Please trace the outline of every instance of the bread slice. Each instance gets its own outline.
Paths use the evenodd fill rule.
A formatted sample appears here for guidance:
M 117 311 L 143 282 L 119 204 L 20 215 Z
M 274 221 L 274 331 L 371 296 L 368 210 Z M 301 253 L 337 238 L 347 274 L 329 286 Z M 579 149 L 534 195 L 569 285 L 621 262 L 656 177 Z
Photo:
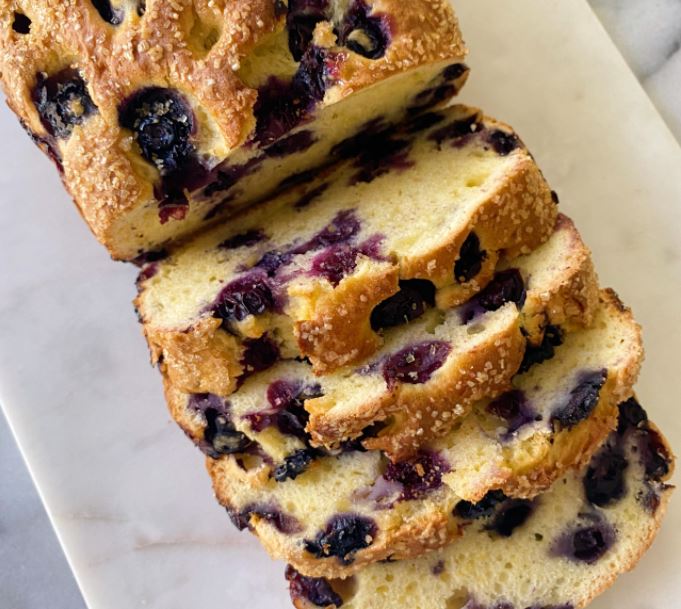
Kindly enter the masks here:
M 385 423 L 380 440 L 381 447 L 399 459 L 433 436 L 442 435 L 470 406 L 472 401 L 507 389 L 511 377 L 519 368 L 524 348 L 521 333 L 532 343 L 541 346 L 544 327 L 558 324 L 567 331 L 590 325 L 598 305 L 598 287 L 589 251 L 570 220 L 561 215 L 550 239 L 531 254 L 502 262 L 500 273 L 477 298 L 442 316 L 431 310 L 410 325 L 388 331 L 383 350 L 360 365 L 361 374 L 353 367 L 316 379 L 309 364 L 295 361 L 281 362 L 247 380 L 237 392 L 229 397 L 236 428 L 258 442 L 262 443 L 247 423 L 238 420 L 247 412 L 262 410 L 271 384 L 284 379 L 298 388 L 309 387 L 297 399 L 298 408 L 310 411 L 308 430 L 315 445 L 334 449 L 362 434 L 368 425 L 393 417 L 394 423 L 389 429 Z M 410 345 L 432 344 L 437 338 L 453 346 L 441 365 L 424 384 L 388 383 L 383 371 L 394 353 L 401 352 Z M 210 441 L 205 441 L 206 418 L 195 407 L 197 401 L 167 380 L 167 399 L 174 418 L 189 435 L 211 455 L 217 454 Z M 303 445 L 276 442 L 264 448 L 275 461 Z M 516 306 L 500 307 L 504 299 L 523 301 L 519 311 Z M 500 309 L 488 313 L 480 303 Z
M 173 239 L 189 234 L 277 190 L 281 182 L 326 162 L 340 143 L 362 132 L 370 120 L 389 124 L 447 101 L 464 84 L 468 69 L 461 63 L 466 53 L 452 8 L 446 0 L 350 0 L 345 2 L 258 0 L 119 1 L 101 0 L 3 2 L 0 7 L 0 73 L 7 100 L 35 142 L 54 160 L 65 184 L 96 237 L 119 259 L 147 257 Z
M 475 109 L 457 105 L 439 113 L 431 113 L 404 127 L 403 132 L 369 130 L 362 141 L 352 143 L 359 155 L 302 187 L 289 191 L 174 251 L 167 259 L 146 265 L 141 274 L 137 305 L 154 360 L 181 390 L 226 395 L 235 390 L 246 367 L 243 362 L 249 342 L 265 336 L 283 358 L 309 357 L 317 373 L 324 374 L 359 361 L 375 352 L 383 342 L 383 329 L 414 318 L 435 301 L 441 309 L 461 304 L 491 280 L 501 252 L 511 257 L 529 252 L 548 239 L 555 225 L 557 212 L 551 193 L 534 161 L 510 128 L 485 117 Z
M 468 520 L 466 514 L 453 508 L 468 497 L 455 490 L 472 487 L 478 492 L 486 485 L 481 500 L 507 490 L 509 496 L 524 498 L 536 495 L 571 468 L 583 466 L 616 425 L 618 399 L 630 395 L 641 355 L 639 331 L 629 312 L 616 305 L 606 292 L 592 328 L 568 334 L 553 356 L 535 363 L 513 383 L 531 395 L 533 408 L 544 415 L 544 421 L 533 421 L 511 433 L 499 433 L 493 445 L 508 456 L 503 465 L 515 475 L 536 481 L 534 494 L 519 481 L 514 487 L 510 474 L 500 482 L 493 469 L 488 480 L 481 480 L 476 471 L 487 472 L 491 441 L 476 453 L 472 449 L 466 468 L 457 462 L 466 439 L 458 428 L 442 439 L 426 445 L 415 455 L 392 465 L 379 451 L 362 452 L 357 444 L 345 445 L 338 454 L 325 456 L 306 445 L 304 435 L 298 438 L 302 445 L 280 462 L 270 451 L 270 444 L 240 446 L 235 454 L 207 460 L 218 500 L 227 508 L 237 525 L 253 528 L 271 556 L 287 560 L 306 576 L 347 577 L 371 562 L 414 557 L 455 540 Z M 580 370 L 607 370 L 603 384 L 595 383 L 585 392 Z M 334 548 L 331 542 L 346 529 L 354 542 Z M 551 448 L 535 455 L 522 452 L 537 444 L 547 443 Z M 531 393 L 538 378 L 545 379 L 541 393 Z M 262 432 L 278 434 L 282 425 L 265 427 Z M 571 403 L 572 419 L 565 416 L 566 403 Z
M 613 584 L 618 575 L 634 567 L 652 542 L 659 528 L 671 494 L 671 487 L 665 483 L 673 469 L 673 456 L 667 443 L 634 399 L 621 404 L 618 428 L 584 471 L 571 473 L 555 483 L 550 490 L 533 501 L 506 500 L 488 501 L 484 504 L 458 506 L 457 510 L 477 517 L 457 543 L 417 559 L 370 565 L 346 581 L 306 578 L 290 567 L 287 571 L 293 603 L 297 608 L 392 609 L 399 607 L 430 609 L 496 608 L 515 609 L 531 607 L 580 609 Z

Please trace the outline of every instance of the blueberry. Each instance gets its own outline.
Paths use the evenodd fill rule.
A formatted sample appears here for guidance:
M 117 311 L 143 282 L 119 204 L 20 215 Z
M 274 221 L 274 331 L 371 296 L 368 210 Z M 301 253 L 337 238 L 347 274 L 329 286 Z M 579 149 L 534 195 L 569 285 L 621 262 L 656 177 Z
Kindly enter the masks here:
M 551 421 L 558 424 L 563 428 L 570 428 L 589 416 L 598 403 L 600 391 L 607 378 L 607 370 L 602 370 L 582 373 L 578 379 L 578 384 L 571 392 L 565 404 L 556 409 L 551 416 Z
M 376 306 L 371 313 L 371 327 L 375 330 L 397 326 L 411 321 L 423 315 L 427 307 L 432 307 L 435 303 L 435 286 L 429 280 L 412 279 L 399 282 L 399 291 Z
M 417 499 L 438 488 L 442 485 L 442 474 L 449 471 L 449 466 L 442 458 L 432 453 L 422 452 L 408 460 L 396 463 L 389 463 L 383 476 L 386 480 L 400 483 L 404 487 L 400 498 L 406 500 Z
M 488 530 L 493 531 L 504 537 L 510 537 L 514 530 L 525 523 L 534 510 L 534 506 L 532 502 L 524 499 L 508 499 L 501 504 L 497 509 L 490 523 L 484 527 Z
M 168 175 L 183 169 L 193 159 L 195 151 L 190 139 L 195 129 L 195 121 L 193 112 L 186 99 L 175 90 L 158 87 L 150 87 L 137 92 L 123 104 L 119 112 L 119 121 L 122 126 L 133 131 L 136 140 L 145 159 L 156 166 L 162 175 Z
M 350 136 L 334 146 L 331 151 L 331 156 L 343 159 L 351 159 L 360 155 L 363 151 L 371 149 L 380 149 L 385 139 L 389 137 L 389 126 L 385 121 L 383 117 L 378 117 L 366 123 L 361 126 L 355 135 Z
M 519 309 L 523 306 L 526 296 L 526 292 L 524 282 L 520 273 L 517 269 L 510 269 L 496 273 L 489 284 L 477 295 L 477 299 L 480 305 L 487 311 L 493 311 L 497 310 L 507 303 L 512 302 L 516 304 Z
M 628 463 L 619 444 L 607 444 L 592 458 L 583 480 L 585 495 L 589 502 L 600 507 L 604 507 L 614 504 L 624 496 L 626 491 L 625 478 L 625 473 Z
M 251 446 L 252 442 L 246 435 L 236 430 L 233 425 L 227 414 L 218 411 L 212 408 L 207 408 L 204 413 L 206 421 L 206 427 L 204 431 L 204 439 L 212 448 L 217 455 L 222 455 L 238 453 L 242 452 Z
M 469 71 L 468 65 L 461 63 L 456 63 L 448 66 L 443 70 L 442 75 L 443 79 L 447 82 L 455 81 L 461 78 L 465 73 Z
M 353 272 L 356 267 L 357 258 L 360 253 L 358 249 L 348 246 L 342 245 L 329 248 L 325 251 L 319 254 L 312 260 L 311 269 L 311 273 L 322 277 L 329 281 L 333 286 L 337 286 L 344 277 Z
M 277 188 L 282 190 L 303 184 L 306 184 L 314 180 L 319 174 L 319 169 L 311 169 L 295 173 L 285 178 L 280 181 Z
M 515 134 L 506 132 L 501 130 L 494 130 L 487 135 L 487 141 L 499 156 L 506 156 L 520 146 L 520 141 Z
M 221 166 L 214 174 L 212 178 L 209 178 L 210 183 L 204 190 L 204 195 L 210 197 L 219 192 L 227 191 L 233 188 L 240 180 L 254 172 L 263 163 L 263 157 L 257 156 L 242 164 Z
M 532 407 L 523 391 L 519 390 L 512 390 L 503 394 L 489 403 L 487 407 L 487 411 L 503 419 L 507 422 L 507 430 L 505 435 L 509 436 L 523 426 L 542 419 Z
M 244 320 L 248 315 L 260 315 L 274 308 L 275 303 L 273 294 L 270 286 L 262 273 L 254 272 L 232 281 L 220 292 L 213 306 L 213 316 L 228 322 Z
M 252 504 L 243 509 L 241 512 L 235 512 L 231 510 L 227 510 L 229 516 L 233 523 L 240 531 L 250 527 L 250 522 L 251 516 L 257 516 L 273 525 L 280 533 L 287 534 L 293 534 L 301 531 L 300 523 L 293 516 L 283 513 L 277 506 L 265 504 Z
M 633 397 L 619 404 L 618 434 L 622 435 L 630 429 L 648 428 L 648 417 L 645 411 L 635 398 Z
M 539 345 L 532 345 L 528 343 L 518 373 L 521 374 L 527 371 L 534 365 L 539 364 L 554 357 L 555 353 L 555 348 L 563 344 L 563 332 L 558 326 L 548 325 L 545 330 L 542 341 Z
M 244 351 L 240 362 L 244 370 L 240 379 L 242 383 L 246 378 L 252 374 L 266 370 L 275 364 L 279 359 L 280 353 L 277 346 L 266 334 L 256 339 L 246 339 L 243 341 L 244 345 Z
M 436 142 L 440 146 L 443 142 L 451 140 L 455 142 L 460 139 L 475 133 L 481 130 L 483 126 L 480 120 L 480 115 L 477 113 L 464 118 L 455 120 L 455 121 L 434 131 L 430 134 L 428 139 Z
M 19 12 L 15 11 L 13 15 L 12 29 L 19 34 L 26 35 L 30 33 L 32 22 L 30 18 L 24 14 Z
M 280 268 L 289 264 L 290 264 L 293 259 L 294 253 L 290 251 L 284 251 L 272 250 L 265 253 L 258 261 L 255 265 L 255 267 L 264 270 L 270 278 L 275 275 Z
M 383 366 L 383 376 L 390 389 L 398 383 L 419 384 L 427 382 L 435 371 L 443 365 L 451 349 L 448 343 L 440 341 L 428 341 L 409 346 L 389 356 Z
M 332 607 L 338 608 L 342 606 L 343 602 L 341 598 L 333 589 L 327 580 L 322 578 L 314 578 L 304 576 L 295 570 L 292 566 L 288 565 L 286 569 L 286 578 L 289 582 L 289 587 L 291 596 L 294 600 L 300 598 L 311 603 L 316 606 L 325 608 Z
M 460 518 L 467 520 L 474 520 L 487 517 L 493 514 L 497 505 L 507 500 L 506 494 L 498 490 L 494 490 L 488 492 L 479 502 L 473 503 L 464 500 L 457 503 L 454 509 L 454 514 Z
M 559 541 L 556 548 L 558 552 L 571 559 L 589 564 L 592 564 L 599 560 L 612 546 L 615 540 L 615 532 L 610 526 L 603 522 L 599 522 L 595 524 L 583 526 L 571 531 L 567 532 Z
M 381 16 L 370 16 L 370 8 L 361 0 L 354 0 L 346 14 L 337 32 L 339 43 L 354 52 L 370 59 L 378 59 L 384 55 L 390 42 L 389 26 Z
M 158 250 L 152 250 L 141 253 L 131 261 L 134 264 L 139 267 L 143 267 L 145 265 L 149 263 L 157 262 L 165 259 L 169 256 L 169 252 L 163 248 Z
M 229 410 L 228 404 L 221 398 L 214 394 L 203 393 L 199 394 L 190 394 L 188 401 L 188 408 L 196 412 L 203 413 L 210 409 L 214 410 L 222 414 L 227 414 Z
M 369 546 L 374 542 L 377 531 L 377 527 L 374 521 L 368 518 L 354 514 L 341 514 L 334 517 L 323 531 L 318 534 L 314 540 L 305 540 L 305 549 L 318 558 L 337 557 L 341 563 L 346 565 L 352 563 L 356 552 Z
M 273 474 L 274 479 L 278 482 L 283 482 L 288 479 L 294 480 L 306 470 L 309 466 L 319 455 L 318 450 L 308 448 L 298 450 L 285 458 L 284 462 L 276 467 Z
M 327 19 L 326 14 L 328 8 L 326 0 L 290 0 L 289 2 L 286 23 L 288 31 L 288 43 L 289 49 L 295 61 L 299 62 L 312 43 L 314 29 L 318 23 Z
M 110 0 L 91 0 L 94 7 L 105 22 L 115 26 L 120 24 L 123 20 L 124 14 L 123 12 L 112 7 Z
M 669 474 L 671 457 L 660 435 L 654 429 L 646 429 L 645 431 L 639 432 L 638 443 L 640 459 L 645 471 L 646 480 L 659 481 L 663 479 Z
M 246 247 L 250 247 L 267 238 L 266 237 L 263 231 L 259 229 L 251 229 L 233 236 L 227 239 L 218 245 L 219 248 L 230 250 Z
M 435 112 L 425 112 L 427 113 L 420 114 L 411 118 L 403 125 L 403 129 L 408 133 L 417 133 L 428 129 L 440 123 L 444 120 L 444 116 Z
M 487 258 L 487 254 L 485 250 L 481 250 L 479 237 L 472 231 L 464 241 L 460 249 L 458 258 L 454 266 L 454 277 L 457 282 L 461 283 L 465 283 L 473 279 L 481 270 L 483 261 Z
M 96 112 L 97 108 L 88 93 L 86 84 L 78 70 L 67 68 L 49 77 L 42 73 L 37 74 L 37 82 L 32 95 L 43 126 L 49 134 L 57 138 L 64 139 L 68 138 L 76 125 L 80 125 L 87 117 Z
M 369 144 L 359 155 L 354 164 L 359 169 L 350 179 L 349 184 L 368 183 L 394 169 L 406 169 L 414 164 L 408 158 L 411 142 L 406 139 L 398 139 L 386 136 L 368 140 Z

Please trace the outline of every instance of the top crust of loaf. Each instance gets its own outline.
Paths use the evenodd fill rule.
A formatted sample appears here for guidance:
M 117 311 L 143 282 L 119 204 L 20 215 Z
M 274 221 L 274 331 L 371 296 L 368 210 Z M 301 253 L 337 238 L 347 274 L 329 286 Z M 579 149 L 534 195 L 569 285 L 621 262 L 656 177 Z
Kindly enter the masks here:
M 241 68 L 255 50 L 285 28 L 285 6 L 272 0 L 148 0 L 142 17 L 134 0 L 113 3 L 126 13 L 121 24 L 113 26 L 102 19 L 90 0 L 56 1 L 1 0 L 0 5 L 0 73 L 9 104 L 42 149 L 49 148 L 63 169 L 63 180 L 95 235 L 117 258 L 131 258 L 140 252 L 128 251 L 114 233 L 120 217 L 154 200 L 153 187 L 157 171 L 141 158 L 130 132 L 119 127 L 118 112 L 121 103 L 138 90 L 151 86 L 170 87 L 183 94 L 201 114 L 199 138 L 206 149 L 201 152 L 221 160 L 243 145 L 255 125 L 253 110 L 258 92 L 242 80 Z M 335 70 L 339 83 L 328 89 L 323 104 L 330 104 L 394 75 L 423 65 L 462 58 L 466 52 L 453 11 L 446 0 L 376 0 L 371 3 L 373 12 L 384 14 L 390 25 L 391 41 L 383 57 L 373 60 L 338 46 L 328 24 L 329 33 L 314 40 L 337 51 Z M 50 143 L 31 96 L 39 73 L 50 75 L 70 66 L 81 72 L 98 112 L 76 127 L 68 140 Z M 13 29 L 16 12 L 30 19 L 30 32 L 23 34 Z M 218 36 L 209 51 L 201 47 L 208 30 Z M 144 227 L 130 227 L 130 231 L 142 231 Z

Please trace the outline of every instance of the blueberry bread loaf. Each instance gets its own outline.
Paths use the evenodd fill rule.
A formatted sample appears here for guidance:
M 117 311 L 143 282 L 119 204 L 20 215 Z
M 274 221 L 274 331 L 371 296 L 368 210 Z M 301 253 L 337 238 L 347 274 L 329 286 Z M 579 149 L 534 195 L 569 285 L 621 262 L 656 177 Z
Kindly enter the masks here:
M 268 385 L 278 379 L 285 379 L 302 389 L 297 399 L 302 412 L 306 407 L 305 422 L 315 444 L 334 448 L 361 435 L 366 427 L 394 415 L 396 419 L 390 430 L 385 427 L 380 441 L 388 453 L 403 456 L 433 435 L 440 435 L 460 416 L 466 412 L 471 401 L 508 389 L 508 381 L 521 364 L 524 347 L 519 329 L 535 348 L 546 350 L 555 340 L 555 326 L 566 332 L 590 325 L 597 307 L 598 287 L 589 251 L 570 220 L 560 214 L 554 232 L 547 242 L 529 254 L 501 262 L 496 276 L 479 295 L 458 308 L 444 314 L 428 311 L 409 325 L 387 331 L 384 348 L 357 366 L 316 378 L 310 365 L 303 361 L 281 361 L 270 366 L 266 373 L 261 370 L 268 362 L 255 359 L 247 366 L 262 373 L 246 380 L 238 391 L 227 397 L 238 420 L 242 404 L 249 406 L 271 402 L 266 395 Z M 197 394 L 186 394 L 166 376 L 167 400 L 173 417 L 194 441 L 209 454 L 215 454 L 206 417 L 194 407 Z M 547 345 L 542 346 L 543 329 L 550 326 Z M 445 354 L 445 345 L 438 346 L 434 339 L 447 343 L 449 351 Z M 415 359 L 408 368 L 406 359 L 411 354 Z M 434 358 L 442 350 L 441 363 Z M 221 402 L 221 398 L 211 393 L 211 398 Z M 504 307 L 507 301 L 515 304 Z M 401 361 L 401 369 L 394 367 Z
M 467 69 L 461 62 L 466 53 L 450 3 L 445 0 L 350 0 L 336 3 L 329 0 L 77 0 L 58 2 L 47 0 L 1 0 L 0 5 L 0 72 L 8 101 L 35 142 L 55 161 L 65 184 L 95 235 L 117 259 L 132 259 L 156 251 L 168 241 L 191 232 L 276 190 L 281 184 L 329 159 L 340 143 L 366 130 L 365 123 L 392 123 L 442 104 L 458 91 L 465 81 Z
M 285 382 L 277 381 L 267 389 L 281 397 L 282 409 L 247 413 L 247 420 L 261 431 L 257 434 L 236 436 L 237 409 L 210 403 L 223 415 L 222 446 L 231 445 L 232 454 L 207 460 L 217 497 L 240 527 L 252 527 L 270 554 L 287 560 L 306 576 L 344 577 L 375 561 L 413 557 L 454 541 L 469 520 L 466 503 L 493 502 L 500 497 L 533 498 L 571 468 L 578 468 L 588 461 L 616 424 L 618 398 L 630 395 L 640 360 L 639 330 L 628 314 L 604 299 L 592 329 L 571 333 L 545 362 L 535 357 L 527 359 L 528 371 L 515 378 L 516 392 L 528 395 L 528 408 L 511 421 L 496 415 L 502 409 L 493 409 L 497 427 L 484 445 L 459 428 L 407 458 L 392 464 L 380 451 L 363 451 L 358 443 L 347 443 L 333 454 L 313 448 L 304 434 L 300 405 L 289 398 L 294 392 L 282 393 Z M 503 480 L 486 462 L 492 446 L 505 455 Z M 603 372 L 603 378 L 587 387 L 583 372 L 596 368 Z M 478 476 L 473 487 L 482 494 L 466 493 L 477 470 L 490 473 L 487 481 Z M 297 444 L 291 443 L 292 418 L 296 420 Z M 545 441 L 549 447 L 542 452 L 533 447 Z M 486 412 L 489 399 L 474 408 Z M 461 452 L 465 450 L 468 460 L 462 465 Z M 277 446 L 294 452 L 275 451 Z M 522 480 L 535 481 L 532 488 Z M 368 442 L 374 430 L 367 430 Z
M 468 107 L 456 106 L 441 112 L 424 115 L 400 132 L 382 131 L 352 143 L 359 155 L 298 189 L 293 189 L 174 251 L 167 259 L 150 263 L 142 269 L 137 306 L 154 360 L 181 390 L 225 395 L 236 389 L 248 351 L 255 340 L 265 341 L 283 358 L 308 357 L 319 374 L 361 361 L 382 345 L 382 331 L 414 318 L 435 303 L 442 309 L 462 303 L 491 280 L 501 252 L 511 257 L 534 250 L 550 236 L 556 223 L 557 209 L 541 173 L 514 132 Z
M 571 473 L 555 483 L 549 491 L 532 501 L 511 500 L 498 497 L 493 501 L 457 506 L 456 511 L 462 511 L 476 521 L 465 529 L 462 539 L 443 549 L 412 560 L 370 565 L 349 580 L 330 580 L 305 577 L 289 566 L 287 572 L 292 600 L 297 608 L 392 609 L 396 607 L 418 607 L 430 609 L 580 609 L 613 584 L 619 575 L 634 567 L 650 545 L 659 529 L 672 489 L 666 482 L 673 468 L 673 457 L 665 439 L 647 419 L 647 415 L 634 398 L 620 404 L 618 426 L 584 471 Z

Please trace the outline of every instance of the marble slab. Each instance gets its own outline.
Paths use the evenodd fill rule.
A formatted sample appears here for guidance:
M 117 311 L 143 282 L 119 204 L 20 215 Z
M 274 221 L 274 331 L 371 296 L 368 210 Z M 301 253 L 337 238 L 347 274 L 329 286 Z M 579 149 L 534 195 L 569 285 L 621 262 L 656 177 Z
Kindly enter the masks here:
M 290 607 L 282 575 L 284 566 L 270 561 L 252 537 L 234 532 L 223 511 L 214 503 L 200 455 L 166 417 L 157 373 L 151 368 L 132 308 L 134 269 L 111 262 L 90 235 L 60 187 L 56 175 L 5 110 L 0 115 L 0 191 L 2 195 L 0 273 L 4 281 L 0 305 L 0 400 L 90 609 L 152 608 L 171 609 L 216 605 L 269 609 Z M 457 0 L 457 7 L 471 52 L 472 78 L 462 98 L 513 124 L 527 142 L 561 197 L 563 210 L 573 216 L 592 247 L 603 283 L 615 286 L 644 326 L 648 356 L 639 387 L 639 396 L 678 448 L 681 444 L 681 418 L 676 416 L 681 338 L 681 150 L 585 2 Z M 595 609 L 670 609 L 681 599 L 681 509 L 673 504 L 661 537 L 637 569 L 594 605 Z

